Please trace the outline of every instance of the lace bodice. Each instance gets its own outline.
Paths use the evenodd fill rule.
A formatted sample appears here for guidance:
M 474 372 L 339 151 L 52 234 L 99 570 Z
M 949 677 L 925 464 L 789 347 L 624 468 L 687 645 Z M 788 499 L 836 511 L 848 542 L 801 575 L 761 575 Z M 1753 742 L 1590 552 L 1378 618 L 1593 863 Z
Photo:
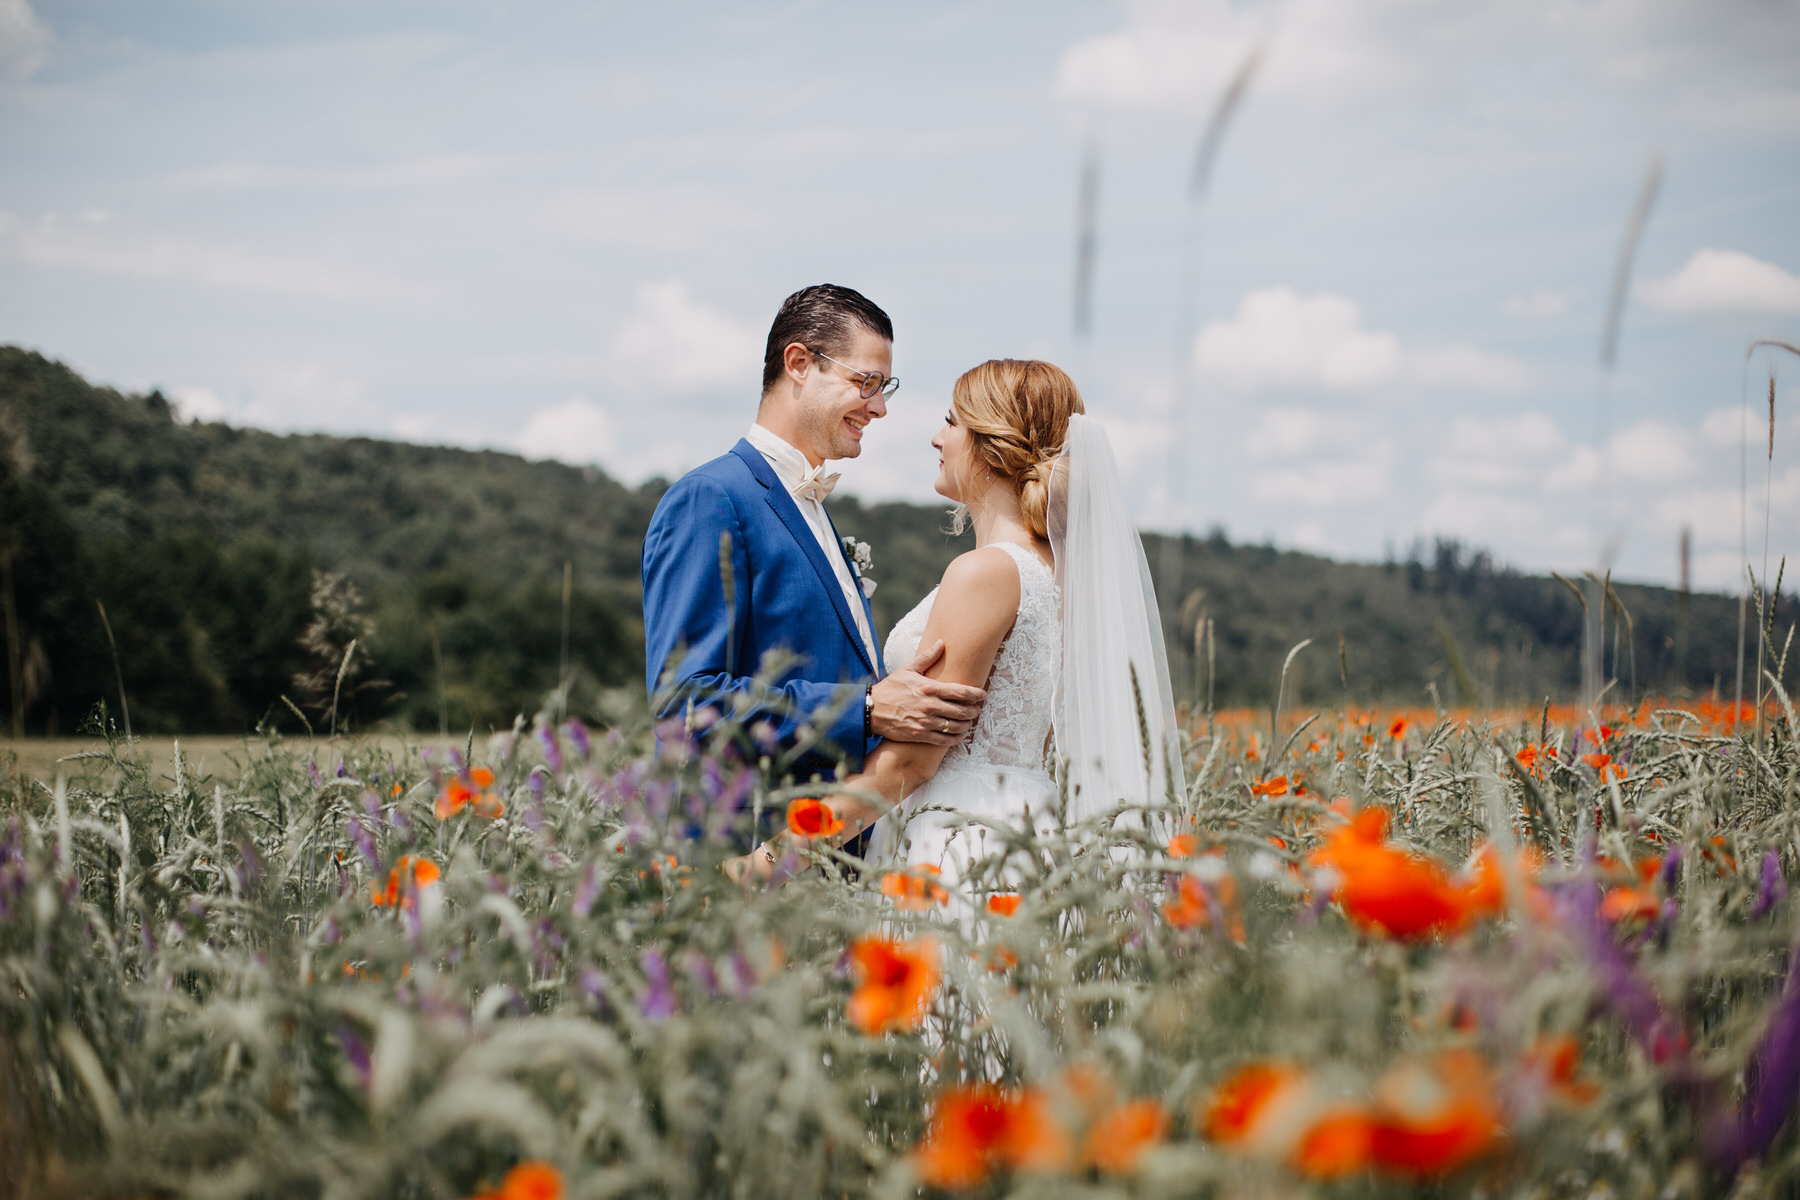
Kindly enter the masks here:
M 994 544 L 1012 556 L 1020 576 L 1020 603 L 1014 625 L 999 648 L 986 686 L 987 699 L 979 718 L 964 741 L 949 749 L 938 773 L 995 766 L 1043 770 L 1062 658 L 1060 600 L 1052 571 L 1030 550 L 1002 541 Z M 937 595 L 936 588 L 894 626 L 885 644 L 884 659 L 892 667 L 907 663 L 916 653 Z

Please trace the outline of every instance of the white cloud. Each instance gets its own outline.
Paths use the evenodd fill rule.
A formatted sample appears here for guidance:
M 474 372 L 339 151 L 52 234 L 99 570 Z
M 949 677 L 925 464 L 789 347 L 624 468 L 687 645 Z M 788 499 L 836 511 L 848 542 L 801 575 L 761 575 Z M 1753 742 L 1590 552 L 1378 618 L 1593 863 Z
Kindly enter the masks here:
M 1567 298 L 1554 290 L 1538 289 L 1527 295 L 1508 297 L 1503 306 L 1504 315 L 1518 319 L 1533 321 L 1546 320 L 1562 315 L 1567 309 Z
M 685 281 L 673 280 L 638 287 L 634 307 L 611 340 L 611 362 L 616 371 L 632 388 L 660 394 L 727 389 L 752 397 L 760 393 L 763 338 L 749 325 L 692 297 Z
M 1654 307 L 1677 312 L 1731 311 L 1740 312 L 1800 313 L 1800 278 L 1773 264 L 1736 251 L 1705 248 L 1697 251 L 1682 268 L 1665 278 L 1645 282 L 1639 289 L 1642 298 Z
M 170 396 L 180 417 L 191 423 L 203 422 L 210 423 L 226 421 L 233 415 L 233 408 L 211 388 L 192 386 L 178 386 L 170 389 Z
M 613 421 L 604 410 L 578 395 L 556 405 L 538 409 L 530 417 L 514 441 L 515 448 L 527 458 L 555 460 L 580 465 L 604 463 L 612 456 L 616 443 Z
M 1234 319 L 1212 322 L 1202 329 L 1195 346 L 1194 363 L 1200 371 L 1244 388 L 1311 385 L 1334 389 L 1362 389 L 1388 380 L 1399 373 L 1401 358 L 1399 342 L 1392 334 L 1364 331 L 1358 306 L 1349 299 L 1327 293 L 1304 297 L 1285 287 L 1255 289 L 1244 297 Z
M 571 187 L 558 190 L 530 209 L 528 219 L 531 232 L 577 245 L 611 245 L 670 252 L 686 252 L 727 244 L 766 227 L 766 221 L 736 198 L 718 190 L 692 187 L 649 186 L 632 188 Z
M 38 17 L 27 0 L 0 0 L 0 75 L 22 80 L 31 77 L 44 62 L 53 39 L 51 31 Z
M 1408 355 L 1411 373 L 1420 383 L 1437 386 L 1458 386 L 1490 391 L 1507 391 L 1522 388 L 1530 381 L 1530 371 L 1522 362 L 1511 357 L 1466 346 L 1451 346 L 1445 348 L 1413 352 Z
M 1399 381 L 1433 387 L 1451 386 L 1487 390 L 1511 390 L 1528 382 L 1529 372 L 1519 360 L 1464 345 L 1407 351 L 1393 333 L 1365 329 L 1358 304 L 1345 297 L 1325 292 L 1305 297 L 1284 286 L 1255 289 L 1243 297 L 1234 318 L 1208 323 L 1198 335 L 1193 364 L 1203 374 L 1242 391 L 1278 388 L 1319 388 L 1336 391 L 1362 391 Z
M 122 230 L 105 220 L 84 219 L 71 225 L 53 213 L 34 223 L 0 211 L 0 256 L 43 266 L 187 283 L 228 291 L 270 293 L 336 301 L 441 306 L 446 298 L 445 289 L 342 255 L 299 254 L 252 245 L 236 245 L 177 234 Z
M 1551 78 L 1565 89 L 1592 85 L 1623 86 L 1748 126 L 1800 118 L 1791 64 L 1800 47 L 1800 27 L 1789 4 L 1772 4 L 1721 19 L 1706 0 L 1595 0 L 1472 0 L 1448 5 L 1406 0 L 1280 0 L 1256 7 L 1220 0 L 1127 0 L 1122 29 L 1081 39 L 1065 51 L 1056 71 L 1056 93 L 1067 102 L 1102 111 L 1145 111 L 1192 118 L 1206 113 L 1249 48 L 1267 36 L 1271 50 L 1254 88 L 1260 96 L 1333 103 L 1364 95 L 1452 88 L 1495 77 Z

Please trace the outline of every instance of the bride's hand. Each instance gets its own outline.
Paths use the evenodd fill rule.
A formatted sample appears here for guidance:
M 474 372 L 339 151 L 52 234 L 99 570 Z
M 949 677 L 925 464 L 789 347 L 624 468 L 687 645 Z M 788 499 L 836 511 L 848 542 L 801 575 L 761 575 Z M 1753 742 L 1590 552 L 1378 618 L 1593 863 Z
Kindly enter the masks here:
M 924 673 L 944 655 L 944 641 L 940 639 L 921 649 L 911 662 L 871 687 L 871 730 L 885 740 L 947 746 L 961 741 L 977 719 L 987 694 L 982 688 L 929 678 Z
M 735 883 L 744 887 L 765 884 L 774 876 L 777 862 L 765 843 L 755 848 L 748 854 L 727 860 L 721 864 L 722 871 Z

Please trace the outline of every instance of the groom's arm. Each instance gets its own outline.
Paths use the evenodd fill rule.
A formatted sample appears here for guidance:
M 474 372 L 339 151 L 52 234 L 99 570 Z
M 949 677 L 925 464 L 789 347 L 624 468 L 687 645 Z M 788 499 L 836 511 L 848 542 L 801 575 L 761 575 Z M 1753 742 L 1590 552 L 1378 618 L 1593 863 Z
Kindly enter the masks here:
M 859 769 L 868 746 L 863 737 L 863 684 L 791 680 L 777 688 L 756 680 L 749 645 L 751 622 L 750 571 L 746 539 L 730 494 L 714 480 L 688 475 L 663 497 L 646 534 L 642 561 L 647 687 L 662 717 L 677 715 L 691 702 L 697 707 L 710 704 L 730 712 L 741 694 L 755 697 L 746 719 L 769 721 L 783 745 L 797 741 L 801 726 L 823 712 L 836 714 L 824 737 L 847 758 L 851 769 Z M 721 534 L 730 537 L 728 552 L 721 554 Z M 724 562 L 729 562 L 731 587 L 727 589 Z

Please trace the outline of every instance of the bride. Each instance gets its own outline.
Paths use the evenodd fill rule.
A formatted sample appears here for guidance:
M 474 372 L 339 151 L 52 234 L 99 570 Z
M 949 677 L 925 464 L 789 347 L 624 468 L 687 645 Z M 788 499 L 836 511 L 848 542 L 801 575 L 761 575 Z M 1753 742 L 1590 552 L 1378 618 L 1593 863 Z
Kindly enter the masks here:
M 826 802 L 844 824 L 832 840 L 842 843 L 874 823 L 869 859 L 936 868 L 947 881 L 960 878 L 983 851 L 985 825 L 1016 825 L 1054 810 L 1058 787 L 1051 770 L 1065 764 L 1071 822 L 1122 804 L 1159 804 L 1181 793 L 1183 782 L 1166 658 L 1147 565 L 1122 494 L 1109 442 L 1065 372 L 1043 361 L 991 360 L 965 373 L 954 385 L 951 408 L 931 443 L 941 454 L 935 490 L 957 504 L 976 534 L 976 548 L 953 560 L 937 588 L 895 626 L 884 649 L 887 662 L 908 662 L 919 646 L 941 638 L 946 650 L 931 675 L 987 688 L 987 701 L 969 736 L 953 747 L 884 741 Z M 766 878 L 776 871 L 783 833 L 733 864 L 733 875 Z

